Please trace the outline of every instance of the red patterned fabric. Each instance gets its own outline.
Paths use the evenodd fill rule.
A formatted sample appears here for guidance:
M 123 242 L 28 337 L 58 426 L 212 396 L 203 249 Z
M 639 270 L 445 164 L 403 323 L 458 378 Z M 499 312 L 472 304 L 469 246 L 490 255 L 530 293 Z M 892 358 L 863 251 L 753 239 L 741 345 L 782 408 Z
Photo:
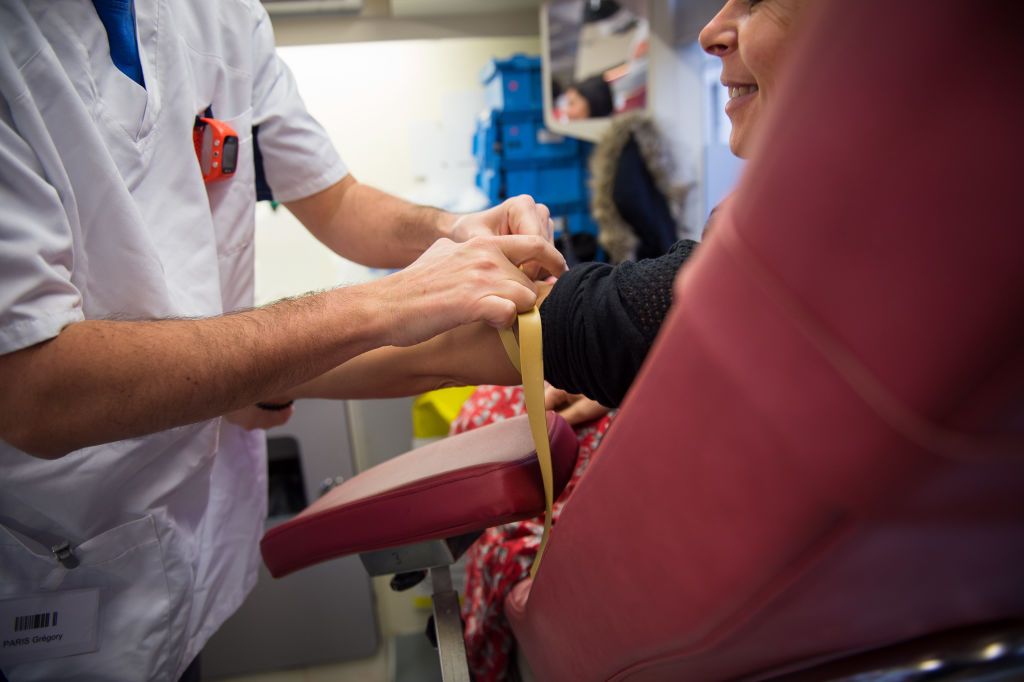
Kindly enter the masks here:
M 505 597 L 517 583 L 527 577 L 542 535 L 543 519 L 539 517 L 487 529 L 467 553 L 466 585 L 462 607 L 462 615 L 465 622 L 465 639 L 470 671 L 476 682 L 495 682 L 510 679 L 510 665 L 514 655 L 514 639 L 504 612 Z M 455 434 L 523 414 L 525 409 L 522 387 L 480 386 L 467 400 L 450 431 Z M 577 463 L 570 482 L 554 503 L 553 516 L 556 525 L 561 510 L 596 455 L 596 450 L 614 417 L 614 412 L 597 420 L 575 427 L 580 446 Z

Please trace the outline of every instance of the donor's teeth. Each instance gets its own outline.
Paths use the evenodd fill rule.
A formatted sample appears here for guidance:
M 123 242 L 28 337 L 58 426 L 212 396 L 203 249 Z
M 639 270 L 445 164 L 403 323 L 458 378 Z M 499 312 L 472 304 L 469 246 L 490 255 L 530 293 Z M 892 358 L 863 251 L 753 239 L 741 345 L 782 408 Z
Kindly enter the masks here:
M 758 89 L 756 85 L 750 85 L 752 86 L 732 87 L 729 88 L 729 94 L 730 98 L 734 98 L 745 95 L 750 94 L 757 91 Z

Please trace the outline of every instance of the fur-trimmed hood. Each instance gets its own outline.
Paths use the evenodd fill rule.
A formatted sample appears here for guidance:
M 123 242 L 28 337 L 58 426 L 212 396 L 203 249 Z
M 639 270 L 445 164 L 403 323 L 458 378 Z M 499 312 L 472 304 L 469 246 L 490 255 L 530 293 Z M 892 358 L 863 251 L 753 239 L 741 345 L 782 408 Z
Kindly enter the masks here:
M 657 189 L 665 198 L 677 228 L 689 187 L 672 184 L 675 166 L 668 147 L 656 124 L 648 113 L 631 113 L 613 118 L 609 129 L 595 148 L 590 158 L 591 184 L 591 213 L 599 228 L 599 242 L 614 263 L 630 260 L 635 256 L 638 240 L 633 230 L 616 209 L 613 199 L 613 189 L 618 162 L 623 149 L 632 136 L 635 141 L 645 165 L 653 178 Z

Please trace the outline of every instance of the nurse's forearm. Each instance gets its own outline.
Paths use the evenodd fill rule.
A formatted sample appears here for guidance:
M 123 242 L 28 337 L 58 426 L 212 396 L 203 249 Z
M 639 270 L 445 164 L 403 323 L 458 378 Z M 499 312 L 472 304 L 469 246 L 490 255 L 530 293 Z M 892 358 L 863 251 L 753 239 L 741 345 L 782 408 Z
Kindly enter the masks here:
M 340 399 L 385 398 L 413 395 L 444 387 L 483 384 L 515 385 L 521 382 L 520 376 L 508 360 L 496 331 L 488 325 L 477 324 L 457 328 L 418 345 L 406 348 L 386 347 L 367 352 L 344 363 L 312 381 L 284 393 L 290 398 L 319 398 Z
M 125 321 L 90 320 L 68 325 L 53 339 L 0 357 L 0 439 L 34 455 L 53 458 L 85 446 L 129 438 L 222 415 L 312 379 L 365 351 L 388 345 L 411 346 L 456 327 L 484 321 L 497 327 L 513 323 L 516 313 L 536 305 L 538 287 L 515 265 L 536 260 L 551 272 L 564 270 L 564 260 L 550 244 L 536 236 L 482 237 L 461 244 L 439 239 L 410 267 L 377 281 L 286 301 L 261 309 L 199 320 Z
M 54 339 L 0 358 L 0 437 L 16 447 L 39 457 L 54 458 L 81 447 L 138 436 L 215 417 L 305 381 L 368 349 L 376 347 L 386 338 L 379 308 L 358 286 L 281 302 L 269 307 L 215 318 L 192 320 L 133 321 L 85 321 L 69 325 Z
M 287 207 L 318 240 L 337 253 L 351 260 L 371 267 L 388 268 L 404 267 L 412 262 L 438 238 L 449 235 L 449 228 L 457 216 L 438 209 L 415 205 L 357 181 L 350 175 L 334 185 L 313 196 L 287 203 Z
M 478 323 L 454 328 L 423 343 L 403 348 L 389 347 L 379 348 L 356 357 L 309 382 L 285 392 L 287 398 L 317 398 L 340 399 L 385 398 L 414 395 L 439 388 L 482 384 L 515 385 L 521 383 L 521 377 L 509 361 L 496 330 L 489 325 Z M 538 293 L 536 304 L 539 308 L 552 291 L 553 283 L 537 283 Z M 282 396 L 266 396 L 277 400 Z
M 146 434 L 219 416 L 306 382 L 366 351 L 388 345 L 411 346 L 458 326 L 481 322 L 499 326 L 513 323 L 516 311 L 536 305 L 538 288 L 515 264 L 539 260 L 548 271 L 564 269 L 564 260 L 548 242 L 533 236 L 479 238 L 462 244 L 440 239 L 410 267 L 374 282 L 284 301 L 265 308 L 200 320 L 122 321 L 92 320 L 71 324 L 50 340 L 0 357 L 0 439 L 36 456 L 53 458 L 82 447 Z

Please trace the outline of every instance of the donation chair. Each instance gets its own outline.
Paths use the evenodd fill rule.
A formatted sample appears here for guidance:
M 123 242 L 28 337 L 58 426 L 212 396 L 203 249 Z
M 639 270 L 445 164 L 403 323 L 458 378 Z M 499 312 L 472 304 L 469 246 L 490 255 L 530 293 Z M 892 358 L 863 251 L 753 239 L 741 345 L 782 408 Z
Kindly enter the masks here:
M 677 279 L 674 306 L 597 458 L 562 511 L 536 578 L 519 583 L 506 601 L 525 675 L 541 680 L 898 679 L 1023 679 L 1024 665 L 1024 222 L 1020 214 L 1023 90 L 1015 86 L 1024 70 L 1023 12 L 1012 2 L 821 0 L 753 161 L 705 242 Z M 388 493 L 364 501 L 381 507 L 359 528 L 330 519 L 331 500 L 267 534 L 262 552 L 275 575 L 330 556 L 416 543 L 420 531 L 393 534 L 396 514 L 411 524 L 437 504 L 461 508 L 451 526 L 460 535 L 493 503 L 467 494 L 464 502 L 446 495 L 387 503 Z M 471 432 L 498 449 L 509 428 L 500 424 Z M 539 509 L 539 479 L 520 480 Z
M 421 582 L 430 571 L 435 630 L 429 634 L 438 647 L 444 681 L 468 679 L 458 598 L 453 589 L 450 567 L 486 528 L 539 515 L 545 508 L 541 474 L 526 414 L 430 444 L 385 462 L 335 486 L 293 520 L 269 530 L 260 544 L 266 565 L 275 578 L 323 561 L 357 553 L 371 576 L 395 575 L 390 584 L 395 590 L 405 590 Z M 557 497 L 571 479 L 579 446 L 573 429 L 558 414 L 546 414 L 551 456 L 554 493 Z

